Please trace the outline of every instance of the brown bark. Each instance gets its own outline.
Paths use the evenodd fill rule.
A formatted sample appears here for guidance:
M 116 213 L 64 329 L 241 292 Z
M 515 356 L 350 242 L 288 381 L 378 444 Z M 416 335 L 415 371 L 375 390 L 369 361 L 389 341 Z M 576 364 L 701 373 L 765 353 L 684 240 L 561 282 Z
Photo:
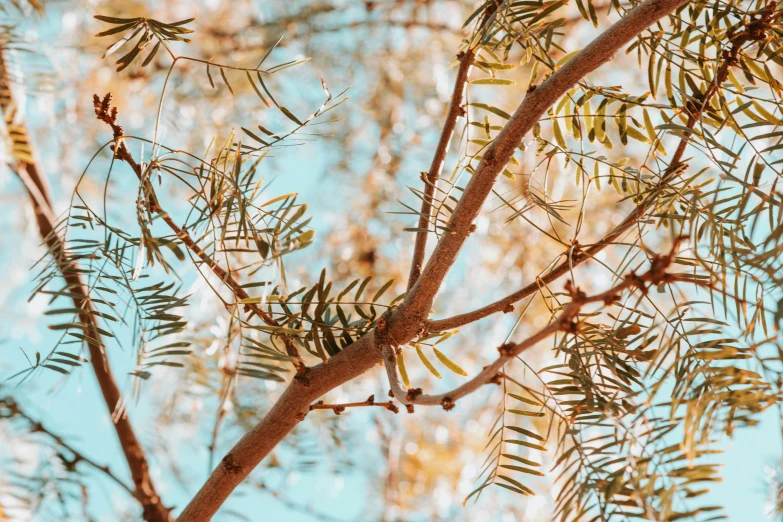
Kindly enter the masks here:
M 295 379 L 263 420 L 240 440 L 217 467 L 177 520 L 181 522 L 209 521 L 231 493 L 260 462 L 304 417 L 311 403 L 325 393 L 365 372 L 381 360 L 380 347 L 407 343 L 424 329 L 430 308 L 443 281 L 472 229 L 472 224 L 499 175 L 523 137 L 554 102 L 583 77 L 610 59 L 613 55 L 650 25 L 685 4 L 687 0 L 648 0 L 640 5 L 600 36 L 535 90 L 529 93 L 485 154 L 454 212 L 450 226 L 454 232 L 441 239 L 427 265 L 401 306 L 387 318 L 382 318 L 376 328 L 328 361 L 308 370 L 308 386 Z
M 66 262 L 63 242 L 54 229 L 54 223 L 51 219 L 53 212 L 38 188 L 42 181 L 35 166 L 28 164 L 18 166 L 17 173 L 24 184 L 34 208 L 39 232 L 51 254 L 57 262 L 59 269 L 65 272 L 64 277 L 69 291 L 78 296 L 73 298 L 74 306 L 83 310 L 79 315 L 79 321 L 90 326 L 84 330 L 85 335 L 96 340 L 87 342 L 91 364 L 109 413 L 112 417 L 115 430 L 130 471 L 135 486 L 134 495 L 144 509 L 144 520 L 151 522 L 163 522 L 171 520 L 169 510 L 163 505 L 150 476 L 149 468 L 144 451 L 137 438 L 127 414 L 117 415 L 117 410 L 123 408 L 123 400 L 105 353 L 100 333 L 95 329 L 98 327 L 93 308 L 81 277 L 73 272 L 73 265 Z
M 677 249 L 683 237 L 676 241 L 668 255 L 654 257 L 651 262 L 651 268 L 645 274 L 637 275 L 632 272 L 610 289 L 593 296 L 585 296 L 569 279 L 566 288 L 571 295 L 571 302 L 564 306 L 562 311 L 545 327 L 521 342 L 506 344 L 498 348 L 500 355 L 497 359 L 487 366 L 476 376 L 453 390 L 436 395 L 424 395 L 420 389 L 403 390 L 398 380 L 395 350 L 390 346 L 383 346 L 382 351 L 384 362 L 392 393 L 397 400 L 406 405 L 439 405 L 448 410 L 453 408 L 455 401 L 476 391 L 483 385 L 497 381 L 501 369 L 510 361 L 556 332 L 577 333 L 579 329 L 578 316 L 583 306 L 590 303 L 602 303 L 605 307 L 619 301 L 621 294 L 628 290 L 639 290 L 646 293 L 650 287 L 663 283 L 675 282 L 676 277 L 666 272 L 675 257 Z
M 79 321 L 88 326 L 83 333 L 96 341 L 87 341 L 91 364 L 109 413 L 112 417 L 115 430 L 130 471 L 135 486 L 134 495 L 142 506 L 144 520 L 151 522 L 168 522 L 172 519 L 168 509 L 163 505 L 151 479 L 144 451 L 136 436 L 127 414 L 117 415 L 124 403 L 118 386 L 110 368 L 100 333 L 96 330 L 98 326 L 95 311 L 81 277 L 71 269 L 75 267 L 67 262 L 64 242 L 55 230 L 55 221 L 46 181 L 35 163 L 18 162 L 14 170 L 24 184 L 34 210 L 38 231 L 62 273 L 70 292 L 77 295 L 72 299 L 75 307 L 84 311 L 79 314 Z M 8 127 L 13 126 L 12 140 L 16 143 L 30 143 L 25 127 L 15 122 L 15 105 L 2 50 L 0 48 L 0 107 Z
M 421 174 L 425 184 L 420 216 L 418 222 L 412 262 L 407 289 L 410 290 L 419 278 L 424 260 L 427 242 L 431 226 L 432 201 L 437 183 L 441 174 L 458 118 L 464 114 L 463 102 L 465 89 L 469 78 L 469 73 L 475 57 L 474 51 L 468 49 L 459 55 L 459 67 L 450 105 L 438 144 L 429 171 Z
M 309 384 L 305 385 L 301 380 L 294 379 L 263 420 L 250 431 L 228 452 L 178 519 L 182 521 L 197 520 L 210 520 L 229 495 L 301 420 L 305 418 L 311 403 L 338 385 L 358 377 L 380 361 L 380 355 L 376 348 L 374 333 L 370 332 L 333 357 L 328 362 L 311 368 L 308 373 Z
M 680 6 L 685 4 L 688 0 L 648 0 L 637 7 L 603 33 L 577 55 L 535 89 L 529 92 L 503 129 L 486 151 L 454 211 L 450 225 L 453 233 L 442 237 L 417 283 L 408 294 L 402 307 L 405 313 L 399 317 L 420 324 L 425 322 L 433 301 L 467 237 L 472 230 L 473 223 L 499 175 L 524 137 L 552 105 L 569 89 L 589 73 L 608 61 L 643 30 Z
M 442 331 L 461 327 L 502 311 L 506 311 L 515 303 L 539 291 L 542 283 L 549 284 L 570 271 L 577 266 L 593 258 L 600 252 L 611 245 L 631 228 L 651 210 L 660 194 L 660 189 L 664 188 L 679 171 L 685 166 L 681 164 L 692 134 L 686 132 L 680 140 L 676 150 L 655 188 L 628 214 L 620 224 L 596 243 L 575 252 L 569 257 L 541 276 L 536 281 L 501 299 L 474 311 L 444 319 L 429 322 L 426 329 L 429 332 Z M 707 107 L 717 93 L 720 86 L 727 81 L 730 69 L 737 64 L 739 52 L 746 43 L 763 39 L 767 34 L 763 31 L 746 30 L 737 34 L 732 38 L 730 49 L 724 53 L 721 64 L 718 68 L 713 82 L 706 90 L 699 105 L 692 104 L 686 107 L 688 120 L 685 126 L 692 130 L 698 122 L 701 114 Z M 749 25 L 769 23 L 773 12 L 768 5 L 759 12 L 760 18 L 752 20 Z

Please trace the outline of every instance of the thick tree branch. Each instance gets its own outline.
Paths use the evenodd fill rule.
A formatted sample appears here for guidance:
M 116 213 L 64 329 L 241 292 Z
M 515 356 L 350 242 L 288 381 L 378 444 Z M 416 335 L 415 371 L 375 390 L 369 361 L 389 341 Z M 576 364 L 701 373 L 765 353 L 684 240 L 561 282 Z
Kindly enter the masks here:
M 40 235 L 54 259 L 73 297 L 74 306 L 83 311 L 79 313 L 79 321 L 86 325 L 85 333 L 91 364 L 116 432 L 135 486 L 134 495 L 142 506 L 144 519 L 151 522 L 168 522 L 171 518 L 168 509 L 163 505 L 150 476 L 149 469 L 144 450 L 138 440 L 124 408 L 124 401 L 107 359 L 93 306 L 81 277 L 72 264 L 68 262 L 63 241 L 55 229 L 54 214 L 48 193 L 46 181 L 35 162 L 19 162 L 13 168 L 27 191 L 33 207 Z M 12 139 L 15 143 L 24 143 L 30 148 L 30 143 L 25 127 L 16 122 L 16 106 L 5 65 L 3 53 L 0 48 L 0 107 L 8 127 L 13 129 Z
M 262 421 L 241 438 L 217 466 L 207 481 L 178 518 L 179 521 L 209 521 L 230 494 L 247 476 L 307 414 L 312 403 L 332 389 L 359 376 L 381 361 L 377 348 L 374 332 L 370 332 L 324 363 L 311 368 L 308 373 L 309 384 L 305 385 L 301 380 L 294 379 Z
M 539 291 L 541 283 L 549 284 L 584 262 L 593 258 L 629 230 L 652 209 L 661 192 L 674 177 L 687 166 L 681 163 L 691 137 L 691 133 L 684 133 L 672 158 L 657 184 L 644 199 L 629 214 L 618 226 L 596 243 L 588 247 L 577 250 L 568 258 L 537 278 L 537 281 L 501 299 L 474 311 L 444 319 L 428 322 L 427 331 L 442 331 L 461 327 L 499 312 L 513 311 L 513 304 Z M 700 103 L 690 102 L 682 109 L 688 115 L 687 128 L 694 129 L 702 114 L 718 91 L 721 85 L 727 81 L 730 69 L 737 65 L 739 53 L 748 42 L 757 42 L 766 38 L 766 32 L 774 16 L 774 3 L 769 3 L 748 21 L 746 29 L 732 37 L 730 48 L 723 53 L 722 62 L 718 68 L 713 81 L 702 96 Z
M 577 55 L 536 88 L 530 91 L 505 126 L 485 152 L 453 213 L 449 226 L 452 232 L 443 236 L 417 282 L 408 294 L 400 310 L 399 318 L 407 322 L 423 323 L 426 319 L 435 297 L 467 237 L 475 228 L 473 223 L 499 175 L 508 162 L 524 136 L 529 132 L 544 113 L 569 89 L 588 74 L 611 59 L 613 55 L 648 27 L 687 2 L 687 0 L 648 0 L 632 10 L 623 18 L 599 36 Z
M 407 289 L 410 290 L 419 278 L 424 260 L 427 242 L 430 231 L 433 195 L 445 161 L 458 118 L 464 114 L 463 102 L 465 90 L 475 55 L 473 49 L 468 49 L 458 55 L 459 67 L 449 108 L 444 125 L 429 171 L 421 174 L 424 185 L 424 194 L 417 228 L 414 251 Z
M 453 233 L 443 236 L 422 273 L 401 306 L 388 316 L 380 319 L 375 329 L 344 349 L 327 362 L 308 369 L 307 385 L 295 378 L 264 419 L 242 438 L 224 458 L 177 520 L 181 522 L 209 521 L 230 494 L 260 462 L 306 414 L 311 403 L 330 390 L 356 377 L 381 361 L 380 346 L 405 344 L 416 337 L 424 328 L 431 305 L 446 275 L 456 259 L 460 249 L 473 227 L 472 223 L 490 192 L 495 181 L 523 137 L 554 102 L 583 77 L 607 61 L 619 50 L 649 26 L 684 4 L 688 0 L 647 0 L 602 34 L 579 54 L 528 95 L 484 155 L 453 214 L 450 226 Z

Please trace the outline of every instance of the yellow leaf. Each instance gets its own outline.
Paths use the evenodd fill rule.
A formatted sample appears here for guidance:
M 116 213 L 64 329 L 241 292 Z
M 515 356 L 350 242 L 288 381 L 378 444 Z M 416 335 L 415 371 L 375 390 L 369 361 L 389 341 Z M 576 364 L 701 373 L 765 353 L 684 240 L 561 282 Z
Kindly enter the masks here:
M 295 197 L 299 194 L 295 192 L 279 196 L 261 205 L 262 207 L 270 205 L 279 201 L 284 200 L 288 198 Z
M 556 140 L 558 144 L 562 149 L 566 149 L 567 147 L 565 140 L 559 125 L 556 119 L 553 119 L 553 125 L 554 135 Z
M 422 362 L 425 366 L 433 375 L 439 379 L 443 378 L 442 377 L 435 367 L 431 363 L 426 357 L 419 346 L 415 345 L 416 350 L 418 355 Z
M 402 352 L 397 355 L 397 367 L 404 385 L 408 389 L 410 389 L 410 384 L 405 365 Z
M 441 352 L 433 347 L 433 350 L 437 358 L 450 370 L 455 373 L 463 376 L 467 376 L 467 374 L 462 368 L 457 365 Z

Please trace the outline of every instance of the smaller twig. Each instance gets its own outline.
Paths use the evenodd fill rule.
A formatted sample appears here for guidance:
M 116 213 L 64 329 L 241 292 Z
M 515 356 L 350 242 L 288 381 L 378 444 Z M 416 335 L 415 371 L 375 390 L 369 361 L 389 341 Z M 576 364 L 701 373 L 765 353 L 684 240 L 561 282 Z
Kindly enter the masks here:
M 618 301 L 624 292 L 638 290 L 646 294 L 650 287 L 665 283 L 670 283 L 680 280 L 678 276 L 665 272 L 674 260 L 679 244 L 687 238 L 679 237 L 675 241 L 669 253 L 665 255 L 656 255 L 652 258 L 649 270 L 641 275 L 631 272 L 618 284 L 599 294 L 588 296 L 569 279 L 564 287 L 571 297 L 571 302 L 565 305 L 559 315 L 541 330 L 519 343 L 507 343 L 498 348 L 499 356 L 494 362 L 487 366 L 477 375 L 462 385 L 448 392 L 436 395 L 425 395 L 420 388 L 404 390 L 398 380 L 395 348 L 388 344 L 381 346 L 381 353 L 391 389 L 392 396 L 407 407 L 415 404 L 424 405 L 440 405 L 446 410 L 454 409 L 455 401 L 474 392 L 484 385 L 497 382 L 500 370 L 511 360 L 556 332 L 576 334 L 580 331 L 579 313 L 584 305 L 592 303 L 600 303 L 604 306 L 608 306 Z
M 10 418 L 15 416 L 24 419 L 30 426 L 30 433 L 43 433 L 53 440 L 58 446 L 70 452 L 74 457 L 70 460 L 66 459 L 62 454 L 58 454 L 59 458 L 71 469 L 75 469 L 76 464 L 82 462 L 102 472 L 129 493 L 131 496 L 136 497 L 134 490 L 115 475 L 111 471 L 108 466 L 99 464 L 89 458 L 69 444 L 60 436 L 48 429 L 43 424 L 32 417 L 20 407 L 18 403 L 11 397 L 0 398 L 0 405 L 6 408 L 10 412 L 2 417 Z
M 367 400 L 360 402 L 337 404 L 327 404 L 321 400 L 309 406 L 309 411 L 321 409 L 331 409 L 336 415 L 340 415 L 346 408 L 353 407 L 375 406 L 382 407 L 394 413 L 398 413 L 399 409 L 392 401 L 380 402 L 375 402 L 375 398 L 372 394 Z
M 428 173 L 422 172 L 422 180 L 424 184 L 424 195 L 418 222 L 412 262 L 407 289 L 411 289 L 417 281 L 421 273 L 425 255 L 427 241 L 430 230 L 430 225 L 435 189 L 445 161 L 458 118 L 465 115 L 463 100 L 471 68 L 475 58 L 475 52 L 470 48 L 458 54 L 459 66 L 449 109 L 439 141 Z
M 116 158 L 125 162 L 131 167 L 141 183 L 147 198 L 147 205 L 150 213 L 160 215 L 161 218 L 188 249 L 201 259 L 211 270 L 232 292 L 238 301 L 247 301 L 250 297 L 243 287 L 235 280 L 231 274 L 222 267 L 208 254 L 204 251 L 185 229 L 179 227 L 171 217 L 160 205 L 153 187 L 140 164 L 135 161 L 124 140 L 124 133 L 123 128 L 118 122 L 117 108 L 111 105 L 112 95 L 109 93 L 101 99 L 97 94 L 92 98 L 96 117 L 110 126 L 114 135 L 114 143 L 113 150 Z M 298 376 L 306 379 L 307 368 L 302 359 L 295 344 L 288 335 L 278 335 L 284 342 L 287 354 L 291 357 Z M 270 326 L 277 327 L 281 326 L 271 316 L 258 305 L 254 303 L 246 303 L 243 310 L 256 315 L 265 323 Z
M 223 383 L 220 400 L 215 420 L 211 434 L 211 441 L 208 447 L 208 473 L 214 468 L 214 458 L 221 426 L 227 412 L 226 406 L 232 395 L 233 391 L 234 378 L 236 377 L 236 371 L 227 369 L 224 373 L 223 378 Z

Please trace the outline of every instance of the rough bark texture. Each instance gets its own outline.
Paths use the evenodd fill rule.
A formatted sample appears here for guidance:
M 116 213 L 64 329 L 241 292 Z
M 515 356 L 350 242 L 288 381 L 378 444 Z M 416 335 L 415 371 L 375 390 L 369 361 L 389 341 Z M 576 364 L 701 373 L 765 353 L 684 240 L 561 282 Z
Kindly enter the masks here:
M 472 227 L 481 207 L 491 191 L 495 182 L 523 138 L 552 105 L 566 92 L 589 73 L 608 61 L 629 42 L 645 29 L 680 6 L 686 4 L 688 0 L 648 0 L 637 7 L 593 41 L 580 53 L 535 89 L 529 92 L 506 125 L 486 151 L 455 209 L 451 222 L 452 234 L 444 236 L 437 246 L 417 283 L 408 294 L 403 306 L 405 310 L 404 319 L 416 323 L 423 323 L 426 319 L 434 299 Z
M 295 378 L 263 420 L 244 436 L 219 463 L 207 481 L 177 520 L 210 520 L 229 495 L 248 475 L 308 413 L 310 404 L 340 383 L 348 382 L 367 371 L 380 361 L 380 355 L 377 349 L 374 335 L 372 331 L 324 363 L 312 368 L 308 373 L 309 386 Z
M 313 368 L 308 372 L 307 385 L 295 378 L 261 423 L 243 437 L 221 462 L 177 520 L 181 522 L 198 522 L 210 520 L 231 493 L 274 447 L 304 418 L 310 403 L 332 389 L 358 376 L 382 360 L 380 350 L 384 346 L 395 346 L 409 342 L 425 329 L 428 313 L 442 283 L 473 227 L 473 223 L 500 173 L 524 136 L 554 102 L 583 77 L 603 64 L 646 28 L 684 4 L 688 0 L 649 0 L 630 12 L 543 83 L 529 93 L 485 154 L 454 212 L 450 225 L 454 233 L 444 236 L 438 244 L 430 260 L 411 289 L 402 305 L 387 318 L 382 318 L 374 331 L 369 333 L 328 361 Z

